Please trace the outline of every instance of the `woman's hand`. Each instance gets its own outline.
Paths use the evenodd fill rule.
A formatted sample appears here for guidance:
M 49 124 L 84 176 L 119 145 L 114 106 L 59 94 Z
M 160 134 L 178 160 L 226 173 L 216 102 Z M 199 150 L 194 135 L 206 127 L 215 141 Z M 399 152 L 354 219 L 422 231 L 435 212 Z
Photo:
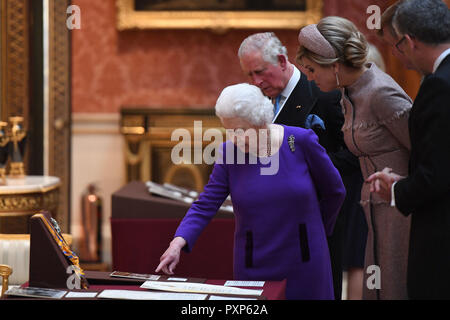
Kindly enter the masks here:
M 163 254 L 160 259 L 160 263 L 155 271 L 156 273 L 162 270 L 165 274 L 170 275 L 174 274 L 174 270 L 179 262 L 181 249 L 187 244 L 186 240 L 181 237 L 175 237 L 171 242 L 168 249 Z

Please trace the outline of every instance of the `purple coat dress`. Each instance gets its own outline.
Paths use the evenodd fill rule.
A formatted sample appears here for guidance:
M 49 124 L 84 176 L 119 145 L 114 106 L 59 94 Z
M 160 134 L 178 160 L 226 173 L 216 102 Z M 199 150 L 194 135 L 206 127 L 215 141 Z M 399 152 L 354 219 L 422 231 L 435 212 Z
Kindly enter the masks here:
M 271 156 L 271 161 L 258 159 L 257 164 L 249 163 L 250 155 L 246 154 L 245 164 L 239 164 L 228 159 L 216 162 L 209 180 L 198 200 L 194 202 L 177 229 L 174 237 L 181 236 L 188 242 L 184 250 L 189 252 L 193 247 L 197 238 L 217 211 L 227 196 L 231 195 L 235 217 L 234 255 L 233 268 L 235 280 L 280 280 L 287 279 L 286 299 L 334 299 L 332 277 L 327 237 L 332 233 L 337 215 L 345 197 L 345 190 L 340 176 L 324 149 L 320 145 L 314 131 L 293 127 L 284 126 L 283 142 L 278 152 Z M 260 170 L 274 165 L 278 159 L 278 170 L 276 174 L 262 175 Z M 222 155 L 228 146 L 233 148 L 235 161 L 239 152 L 232 142 L 227 142 L 222 145 Z

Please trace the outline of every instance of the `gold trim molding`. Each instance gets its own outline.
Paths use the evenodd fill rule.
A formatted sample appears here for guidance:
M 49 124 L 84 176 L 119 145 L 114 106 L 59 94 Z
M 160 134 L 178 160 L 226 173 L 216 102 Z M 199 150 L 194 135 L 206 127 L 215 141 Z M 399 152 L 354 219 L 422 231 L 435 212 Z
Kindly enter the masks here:
M 136 29 L 211 29 L 217 31 L 221 31 L 231 29 L 250 29 L 254 28 L 275 29 L 299 29 L 306 25 L 315 23 L 320 20 L 322 13 L 323 0 L 307 0 L 306 11 L 290 11 L 286 12 L 278 11 L 253 11 L 245 12 L 225 11 L 221 12 L 217 11 L 139 11 L 134 10 L 134 0 L 116 0 L 117 14 L 117 26 L 118 30 Z
M 146 182 L 150 180 L 159 183 L 172 183 L 184 187 L 201 191 L 206 183 L 212 169 L 211 165 L 186 162 L 182 164 L 172 164 L 170 157 L 171 149 L 176 145 L 185 142 L 185 147 L 191 148 L 196 144 L 201 143 L 202 149 L 212 142 L 202 140 L 203 133 L 198 137 L 194 125 L 195 121 L 202 121 L 202 131 L 214 128 L 220 130 L 225 138 L 225 132 L 219 119 L 214 115 L 214 109 L 157 109 L 122 107 L 121 112 L 120 130 L 125 140 L 124 149 L 125 168 L 127 181 L 138 180 Z M 172 134 L 175 130 L 181 128 L 189 131 L 193 141 L 172 141 Z
M 202 190 L 206 183 L 205 179 L 204 178 L 198 167 L 193 164 L 181 164 L 177 165 L 174 165 L 170 166 L 163 179 L 163 182 L 172 183 L 173 183 L 173 180 L 178 172 L 182 170 L 186 170 L 191 173 L 191 176 L 195 185 L 195 189 L 198 190 Z
M 26 212 L 32 212 L 39 211 L 44 209 L 53 212 L 58 208 L 59 200 L 59 189 L 57 188 L 44 193 L 26 194 L 17 195 L 19 194 L 2 195 L 0 199 L 0 216 L 16 216 L 26 214 Z

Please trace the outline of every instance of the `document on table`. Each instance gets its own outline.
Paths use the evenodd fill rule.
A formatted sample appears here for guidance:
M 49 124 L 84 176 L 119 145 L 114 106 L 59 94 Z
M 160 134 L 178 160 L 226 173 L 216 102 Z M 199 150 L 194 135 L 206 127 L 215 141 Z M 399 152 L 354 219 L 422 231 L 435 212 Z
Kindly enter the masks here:
M 205 294 L 178 293 L 160 292 L 139 291 L 133 290 L 104 290 L 96 297 L 100 298 L 111 299 L 136 300 L 205 300 L 208 296 Z
M 243 287 L 263 287 L 265 283 L 264 281 L 234 281 L 230 280 L 225 282 L 224 286 Z
M 25 288 L 17 287 L 13 287 L 11 288 L 5 292 L 5 295 L 18 296 L 31 297 L 40 298 L 61 299 L 67 292 L 68 291 L 48 288 L 36 287 L 23 287 Z
M 209 300 L 258 300 L 257 298 L 245 297 L 238 297 L 222 296 L 210 295 Z
M 72 292 L 68 292 L 65 296 L 65 298 L 76 298 L 85 299 L 94 298 L 97 296 L 98 292 L 90 292 L 74 291 L 70 291 Z
M 110 274 L 111 277 L 116 277 L 127 278 L 145 280 L 159 280 L 160 276 L 158 275 L 146 274 L 142 274 L 126 272 L 115 271 Z
M 243 289 L 234 287 L 227 287 L 219 285 L 202 284 L 198 283 L 174 282 L 166 282 L 150 281 L 146 281 L 141 286 L 141 288 L 164 291 L 175 292 L 199 293 L 208 294 L 225 294 L 229 295 L 250 296 L 260 296 L 264 290 Z
M 179 282 L 184 281 L 188 281 L 188 279 L 186 278 L 170 277 L 166 279 L 168 280 L 166 281 L 177 281 Z M 150 280 L 156 280 L 154 279 L 147 279 Z

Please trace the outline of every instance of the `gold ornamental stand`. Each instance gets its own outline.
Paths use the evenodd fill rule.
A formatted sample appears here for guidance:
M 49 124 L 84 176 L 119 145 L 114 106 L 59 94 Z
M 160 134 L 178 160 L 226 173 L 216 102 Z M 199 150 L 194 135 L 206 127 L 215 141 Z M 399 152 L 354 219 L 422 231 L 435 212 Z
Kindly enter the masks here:
M 29 234 L 29 220 L 32 215 L 39 211 L 44 210 L 49 211 L 58 222 L 60 217 L 57 217 L 58 209 L 59 192 L 60 184 L 60 179 L 56 177 L 46 176 L 26 176 L 22 179 L 16 179 L 6 178 L 7 182 L 5 186 L 0 186 L 0 234 Z

